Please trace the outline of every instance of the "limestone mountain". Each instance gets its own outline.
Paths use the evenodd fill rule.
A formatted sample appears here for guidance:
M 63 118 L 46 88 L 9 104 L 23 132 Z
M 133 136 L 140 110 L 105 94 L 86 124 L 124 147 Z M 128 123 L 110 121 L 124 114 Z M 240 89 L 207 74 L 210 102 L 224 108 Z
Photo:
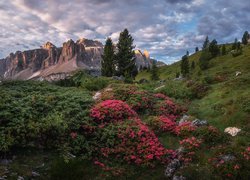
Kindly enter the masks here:
M 81 38 L 75 42 L 72 40 L 68 40 L 67 42 L 63 43 L 62 47 L 57 47 L 50 42 L 47 42 L 42 46 L 38 49 L 29 50 L 21 52 L 20 50 L 15 53 L 11 53 L 8 57 L 0 60 L 0 76 L 6 79 L 20 79 L 24 80 L 33 79 L 45 79 L 50 80 L 54 78 L 63 78 L 69 75 L 73 72 L 79 69 L 84 69 L 96 71 L 100 71 L 101 65 L 101 56 L 103 52 L 104 47 L 102 43 L 98 41 Z M 143 53 L 139 50 L 135 50 L 136 60 L 136 64 L 138 68 L 143 67 L 149 67 L 153 64 L 147 51 Z

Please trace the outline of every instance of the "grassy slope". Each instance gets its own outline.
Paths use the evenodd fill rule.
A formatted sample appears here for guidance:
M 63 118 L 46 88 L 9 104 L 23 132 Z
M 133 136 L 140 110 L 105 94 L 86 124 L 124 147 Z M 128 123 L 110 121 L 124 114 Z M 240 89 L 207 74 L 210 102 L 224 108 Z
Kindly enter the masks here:
M 207 95 L 201 99 L 197 99 L 192 101 L 189 107 L 189 113 L 203 119 L 208 119 L 210 123 L 222 129 L 228 126 L 237 126 L 245 129 L 250 127 L 249 121 L 250 115 L 249 116 L 250 88 L 250 45 L 243 47 L 243 54 L 237 57 L 233 57 L 230 53 L 224 56 L 220 56 L 211 60 L 209 69 L 205 71 L 201 72 L 198 66 L 198 60 L 200 56 L 201 52 L 195 53 L 189 57 L 190 65 L 193 60 L 196 64 L 196 68 L 191 72 L 190 79 L 201 82 L 203 82 L 205 76 L 213 80 L 210 84 L 209 82 L 210 89 Z M 177 62 L 171 65 L 159 68 L 160 79 L 172 80 L 175 77 L 176 73 L 180 71 L 180 62 Z M 149 72 L 144 71 L 139 74 L 136 79 L 138 80 L 142 78 L 149 79 L 150 75 Z M 235 76 L 236 71 L 242 72 L 241 76 Z

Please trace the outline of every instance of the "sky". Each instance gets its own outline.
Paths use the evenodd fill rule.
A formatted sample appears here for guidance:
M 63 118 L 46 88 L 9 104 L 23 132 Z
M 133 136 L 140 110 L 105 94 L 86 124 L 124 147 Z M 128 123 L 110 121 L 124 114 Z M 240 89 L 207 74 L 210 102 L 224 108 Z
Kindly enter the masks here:
M 193 54 L 196 46 L 201 47 L 206 36 L 208 35 L 210 40 L 215 39 L 220 43 L 224 43 L 233 42 L 235 38 L 241 39 L 243 34 L 246 30 L 250 32 L 250 2 L 247 0 L 0 0 L 0 58 L 4 58 L 12 52 L 38 48 L 46 42 L 49 41 L 59 47 L 67 40 L 72 39 L 75 41 L 80 38 L 95 39 L 104 43 L 107 37 L 111 37 L 116 43 L 120 32 L 126 28 L 128 29 L 134 39 L 134 45 L 136 45 L 136 49 L 147 50 L 153 58 L 163 61 L 168 64 L 172 63 L 178 60 L 188 51 Z

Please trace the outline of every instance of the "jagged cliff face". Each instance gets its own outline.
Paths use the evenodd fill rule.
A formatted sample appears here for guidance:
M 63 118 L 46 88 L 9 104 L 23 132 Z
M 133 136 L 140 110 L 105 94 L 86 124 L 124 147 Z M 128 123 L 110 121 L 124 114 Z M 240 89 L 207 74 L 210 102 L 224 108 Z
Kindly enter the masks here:
M 148 51 L 144 51 L 142 54 L 141 50 L 135 50 L 136 62 L 136 64 L 139 70 L 145 67 L 147 68 L 151 67 L 153 62 L 150 58 L 149 52 Z
M 0 77 L 7 79 L 21 79 L 25 80 L 30 79 L 56 79 L 56 77 L 68 77 L 69 74 L 79 69 L 100 70 L 101 66 L 101 56 L 103 52 L 103 46 L 101 42 L 86 39 L 82 38 L 75 42 L 72 40 L 65 42 L 62 47 L 57 47 L 49 42 L 46 43 L 39 49 L 30 50 L 22 52 L 18 51 L 14 54 L 12 53 L 4 59 L 0 60 Z M 142 67 L 148 67 L 152 65 L 152 61 L 150 59 L 149 54 L 146 50 L 143 54 L 140 50 L 135 50 L 136 58 L 136 62 L 138 69 Z

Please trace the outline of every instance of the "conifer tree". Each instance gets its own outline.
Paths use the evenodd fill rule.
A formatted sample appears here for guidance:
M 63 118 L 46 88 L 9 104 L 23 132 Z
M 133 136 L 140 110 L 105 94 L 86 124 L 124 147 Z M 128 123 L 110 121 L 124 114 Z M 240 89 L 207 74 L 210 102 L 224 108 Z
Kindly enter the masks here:
M 242 44 L 247 45 L 248 43 L 249 38 L 250 40 L 250 36 L 248 32 L 249 31 L 245 31 L 242 38 Z
M 103 76 L 105 76 L 109 77 L 113 76 L 115 71 L 114 60 L 114 48 L 113 43 L 111 38 L 107 38 L 104 48 L 104 52 L 102 56 L 101 67 L 101 72 Z
M 237 45 L 238 41 L 236 37 L 235 40 L 232 46 L 232 50 L 236 50 L 237 49 Z
M 191 64 L 191 69 L 195 69 L 195 62 L 193 60 Z
M 209 47 L 209 39 L 207 35 L 206 38 L 203 44 L 203 48 L 202 49 L 204 50 Z
M 184 78 L 185 77 L 186 77 L 189 72 L 189 64 L 188 57 L 189 56 L 185 55 L 182 57 L 181 64 L 181 72 Z
M 156 67 L 156 63 L 154 60 L 153 63 L 151 71 L 151 80 L 159 80 L 158 69 L 157 65 Z
M 212 57 L 216 57 L 220 52 L 220 50 L 217 44 L 217 41 L 214 39 L 209 45 L 209 52 L 211 53 Z
M 125 77 L 126 78 L 133 78 L 135 77 L 133 72 L 134 72 L 136 68 L 135 59 L 135 55 L 134 50 L 135 46 L 133 44 L 134 39 L 133 39 L 131 35 L 127 29 L 125 29 L 125 30 L 121 32 L 119 38 L 117 46 L 116 62 L 117 70 L 116 74 L 119 76 L 121 75 Z
M 195 52 L 198 52 L 199 50 L 199 48 L 197 46 L 195 49 Z
M 226 55 L 226 45 L 224 44 L 223 43 L 221 53 L 222 55 Z

